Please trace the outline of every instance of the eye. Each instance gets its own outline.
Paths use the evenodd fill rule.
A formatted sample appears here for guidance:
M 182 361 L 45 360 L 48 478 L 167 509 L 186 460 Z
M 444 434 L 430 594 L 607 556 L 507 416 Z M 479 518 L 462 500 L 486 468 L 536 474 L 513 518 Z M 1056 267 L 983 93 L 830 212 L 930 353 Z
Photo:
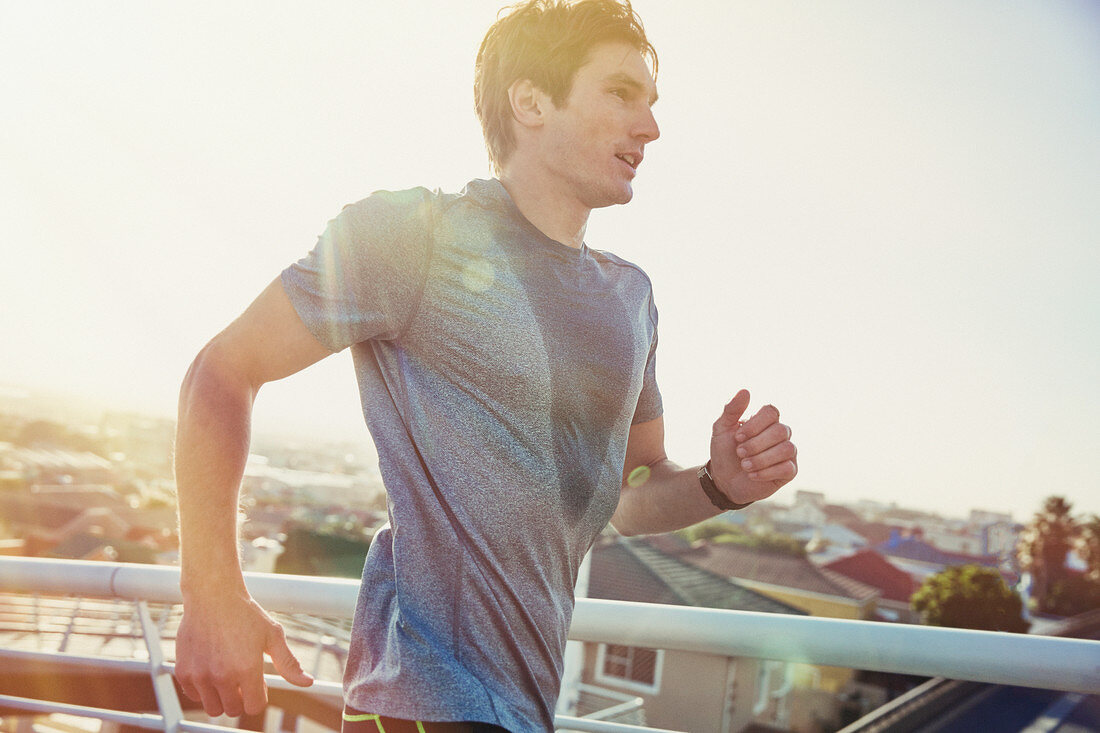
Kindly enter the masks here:
M 611 90 L 611 94 L 623 100 L 628 100 L 629 94 L 627 90 L 620 88 L 615 88 Z

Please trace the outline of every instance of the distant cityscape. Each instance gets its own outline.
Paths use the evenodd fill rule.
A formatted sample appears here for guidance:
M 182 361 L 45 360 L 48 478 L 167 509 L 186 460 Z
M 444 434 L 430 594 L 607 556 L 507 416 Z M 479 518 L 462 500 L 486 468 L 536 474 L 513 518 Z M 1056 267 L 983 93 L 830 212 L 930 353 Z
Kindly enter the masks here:
M 87 519 L 67 532 L 95 536 L 125 555 L 137 548 L 111 534 L 126 526 L 126 535 L 155 550 L 156 562 L 173 562 L 176 549 L 172 455 L 174 421 L 136 413 L 101 410 L 86 406 L 74 411 L 70 402 L 0 390 L 0 485 L 4 502 L 0 516 L 5 553 L 22 541 L 36 551 L 58 538 L 62 519 L 72 520 L 79 509 L 91 510 L 103 527 Z M 372 449 L 367 445 L 255 434 L 241 492 L 243 539 L 273 539 L 286 522 L 371 536 L 373 528 L 385 520 L 385 494 Z M 1012 572 L 1014 549 L 1023 527 L 1008 512 L 973 508 L 966 516 L 950 517 L 872 500 L 844 504 L 830 503 L 821 491 L 788 490 L 738 515 L 727 515 L 727 521 L 787 534 L 803 543 L 817 560 L 848 552 L 853 548 L 890 542 L 899 547 L 918 541 L 944 556 L 979 557 Z M 913 557 L 905 568 L 922 578 L 937 564 Z M 35 526 L 27 521 L 48 521 L 54 526 Z M 1085 568 L 1079 558 L 1070 557 L 1070 563 Z M 150 554 L 138 552 L 147 562 Z
M 175 422 L 136 413 L 107 411 L 64 419 L 62 405 L 0 398 L 0 554 L 167 564 L 179 562 L 172 456 Z M 372 453 L 362 447 L 338 443 L 308 443 L 256 435 L 241 488 L 243 558 L 248 568 L 272 571 L 278 538 L 287 528 L 307 527 L 368 541 L 385 514 L 385 494 Z
M 1074 516 L 1069 502 L 1053 496 L 1024 524 L 1004 512 L 973 508 L 966 516 L 950 517 L 869 500 L 843 504 L 830 502 L 823 492 L 797 489 L 673 534 L 626 539 L 608 528 L 595 545 L 578 584 L 578 596 L 849 619 L 1055 633 L 1068 618 L 1100 609 L 1100 519 Z M 112 410 L 65 416 L 65 405 L 0 395 L 0 555 L 177 565 L 179 559 L 172 460 L 173 421 Z M 709 656 L 606 644 L 587 644 L 568 661 L 563 701 L 569 714 L 585 715 L 618 704 L 624 694 L 643 698 L 644 720 L 624 714 L 620 721 L 683 728 L 685 709 L 694 711 L 689 730 L 743 729 L 752 724 L 777 726 L 780 730 L 835 730 L 916 686 L 921 680 L 849 670 L 730 658 L 715 674 L 738 682 L 718 687 L 670 685 L 678 669 L 687 674 L 714 662 Z M 245 570 L 358 578 L 371 537 L 387 520 L 386 497 L 373 452 L 364 446 L 255 435 L 241 488 L 241 558 Z M 980 587 L 986 589 L 962 605 L 950 602 Z

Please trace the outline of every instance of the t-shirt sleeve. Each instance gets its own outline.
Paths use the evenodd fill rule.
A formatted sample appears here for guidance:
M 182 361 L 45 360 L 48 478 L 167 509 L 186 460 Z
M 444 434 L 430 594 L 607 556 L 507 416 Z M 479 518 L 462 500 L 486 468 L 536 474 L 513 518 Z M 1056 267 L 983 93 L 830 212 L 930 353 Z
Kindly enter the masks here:
M 651 340 L 649 352 L 643 375 L 643 383 L 631 425 L 655 419 L 663 414 L 663 407 L 662 398 L 656 381 L 656 354 L 658 338 L 657 331 L 658 313 L 650 290 L 648 301 L 651 329 Z
M 433 195 L 424 188 L 398 192 L 377 192 L 363 200 L 345 207 L 328 225 L 311 252 L 282 272 L 281 281 L 291 303 L 306 326 L 321 343 L 334 352 L 369 339 L 395 339 L 402 333 L 417 310 L 431 254 Z

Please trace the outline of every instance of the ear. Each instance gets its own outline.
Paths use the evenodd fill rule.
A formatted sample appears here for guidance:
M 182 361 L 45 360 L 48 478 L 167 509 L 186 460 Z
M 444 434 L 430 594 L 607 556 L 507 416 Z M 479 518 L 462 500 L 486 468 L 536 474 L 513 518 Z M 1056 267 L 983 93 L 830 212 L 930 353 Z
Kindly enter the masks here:
M 508 94 L 513 116 L 520 125 L 530 128 L 542 126 L 549 102 L 549 98 L 528 79 L 519 79 L 509 87 Z

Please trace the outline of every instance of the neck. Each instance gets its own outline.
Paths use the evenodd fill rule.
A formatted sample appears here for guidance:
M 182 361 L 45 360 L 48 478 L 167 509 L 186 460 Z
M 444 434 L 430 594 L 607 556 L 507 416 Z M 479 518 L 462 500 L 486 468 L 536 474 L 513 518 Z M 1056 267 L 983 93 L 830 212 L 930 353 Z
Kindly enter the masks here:
M 578 249 L 582 246 L 589 214 L 591 210 L 567 192 L 558 191 L 546 183 L 547 178 L 525 175 L 514 167 L 508 166 L 500 175 L 501 182 L 524 217 L 548 237 L 568 246 Z

